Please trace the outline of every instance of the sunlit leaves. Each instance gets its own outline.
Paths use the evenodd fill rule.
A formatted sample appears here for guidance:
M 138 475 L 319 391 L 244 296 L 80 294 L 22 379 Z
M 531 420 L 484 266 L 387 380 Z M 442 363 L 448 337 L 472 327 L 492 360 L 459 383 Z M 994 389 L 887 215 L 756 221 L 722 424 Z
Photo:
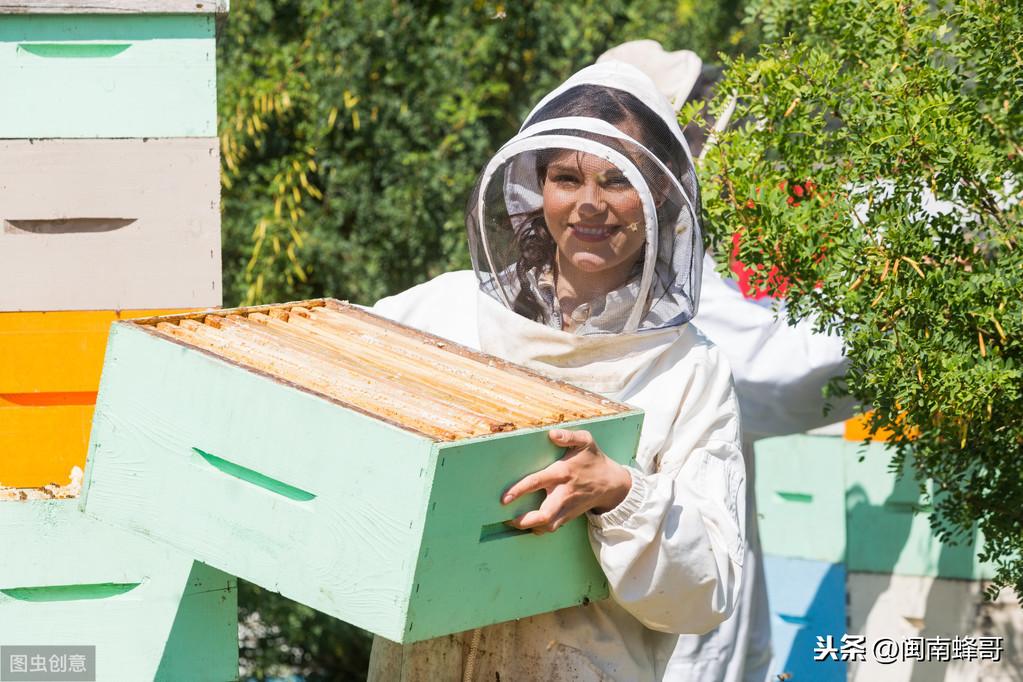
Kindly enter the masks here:
M 917 462 L 947 494 L 936 502 L 943 532 L 963 531 L 980 521 L 991 557 L 1000 563 L 999 579 L 1023 592 L 1023 482 L 1018 463 L 1023 450 L 1023 256 L 1020 246 L 1023 190 L 1023 8 L 1019 2 L 955 1 L 939 13 L 924 0 L 761 0 L 749 12 L 769 39 L 755 58 L 732 60 L 721 92 L 738 96 L 735 123 L 709 152 L 701 169 L 711 235 L 720 250 L 730 246 L 733 232 L 742 230 L 739 260 L 752 266 L 775 267 L 787 283 L 788 310 L 793 319 L 812 316 L 820 326 L 841 329 L 852 364 L 846 386 L 874 410 L 874 425 L 892 430 L 901 455 L 911 447 Z M 793 181 L 812 181 L 815 190 L 809 200 L 777 189 Z M 724 96 L 710 110 L 723 111 Z

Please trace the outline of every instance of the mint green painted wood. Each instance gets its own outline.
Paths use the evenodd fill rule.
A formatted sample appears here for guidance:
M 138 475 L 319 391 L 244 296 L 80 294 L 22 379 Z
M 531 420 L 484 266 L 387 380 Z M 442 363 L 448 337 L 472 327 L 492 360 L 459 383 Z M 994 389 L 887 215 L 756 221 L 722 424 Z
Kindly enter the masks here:
M 423 639 L 609 597 L 606 579 L 591 552 L 585 518 L 574 519 L 556 532 L 539 536 L 507 527 L 502 523 L 540 505 L 540 493 L 505 507 L 498 502 L 502 493 L 529 472 L 540 470 L 557 460 L 563 452 L 551 444 L 546 429 L 538 429 L 438 446 L 430 507 L 419 553 L 407 625 L 409 637 Z M 588 429 L 607 454 L 621 463 L 629 463 L 637 448 L 641 424 L 638 414 L 590 421 L 580 427 Z
M 314 395 L 131 326 L 112 325 L 86 466 L 85 512 L 100 519 L 162 539 L 199 560 L 392 639 L 401 639 L 414 556 L 429 496 L 428 459 L 433 443 L 428 439 L 365 417 Z M 194 447 L 295 488 L 315 493 L 315 499 L 300 502 L 251 484 L 211 466 Z
M 841 438 L 799 435 L 761 440 L 755 444 L 755 484 L 760 538 L 764 551 L 773 555 L 839 563 L 844 560 L 846 542 L 844 488 L 845 441 Z
M 155 542 L 95 522 L 79 512 L 77 499 L 40 501 L 0 502 L 0 544 L 4 554 L 0 566 L 0 642 L 9 645 L 96 645 L 98 680 L 107 681 L 166 679 L 220 682 L 237 677 L 237 626 L 235 579 Z M 160 677 L 161 662 L 170 653 L 177 659 L 177 675 Z M 191 657 L 181 655 L 189 648 Z
M 965 579 L 990 579 L 994 574 L 993 565 L 981 563 L 976 556 L 984 541 L 979 533 L 958 545 L 941 543 L 930 527 L 929 507 L 924 506 L 911 458 L 906 471 L 898 478 L 888 469 L 892 454 L 879 442 L 866 447 L 842 438 L 800 435 L 763 440 L 756 444 L 756 489 L 760 535 L 765 551 L 774 555 L 846 563 L 849 571 Z
M 122 14 L 151 13 L 227 13 L 229 6 L 228 0 L 0 0 L 0 14 L 85 14 L 108 13 Z
M 153 682 L 181 682 L 187 680 L 226 682 L 238 678 L 238 650 L 237 583 L 235 578 L 200 562 L 194 562 Z
M 984 540 L 978 533 L 957 545 L 941 543 L 930 527 L 930 507 L 924 505 L 912 458 L 898 478 L 888 469 L 892 454 L 882 443 L 873 443 L 864 450 L 859 443 L 846 443 L 847 562 L 850 571 L 967 579 L 984 579 L 994 577 L 994 566 L 981 563 L 976 556 Z
M 496 501 L 508 484 L 554 460 L 557 454 L 540 430 L 526 430 L 453 443 L 438 443 L 325 398 L 171 341 L 135 325 L 113 325 L 95 415 L 86 474 L 85 511 L 92 517 L 157 538 L 205 562 L 394 641 L 409 642 L 508 618 L 522 617 L 605 595 L 582 524 L 566 527 L 549 537 L 506 537 L 491 530 L 522 507 L 502 511 Z M 625 462 L 634 455 L 642 413 L 577 424 L 594 430 L 609 452 Z M 215 465 L 198 451 L 232 464 L 232 471 Z M 534 576 L 539 585 L 528 585 L 523 575 Z M 281 491 L 305 491 L 301 499 Z M 534 561 L 547 570 L 529 572 Z
M 10 15 L 0 20 L 0 69 L 5 106 L 0 107 L 0 138 L 183 137 L 212 137 L 216 135 L 215 50 L 215 20 L 211 15 Z

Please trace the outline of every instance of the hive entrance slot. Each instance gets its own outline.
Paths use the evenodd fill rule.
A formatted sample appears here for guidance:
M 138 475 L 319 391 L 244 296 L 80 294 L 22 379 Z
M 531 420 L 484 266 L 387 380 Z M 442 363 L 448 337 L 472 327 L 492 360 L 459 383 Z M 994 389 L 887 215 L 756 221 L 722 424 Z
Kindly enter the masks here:
M 128 226 L 136 222 L 136 218 L 64 218 L 42 219 L 9 219 L 4 221 L 4 232 L 10 234 L 64 234 L 97 233 L 111 232 Z

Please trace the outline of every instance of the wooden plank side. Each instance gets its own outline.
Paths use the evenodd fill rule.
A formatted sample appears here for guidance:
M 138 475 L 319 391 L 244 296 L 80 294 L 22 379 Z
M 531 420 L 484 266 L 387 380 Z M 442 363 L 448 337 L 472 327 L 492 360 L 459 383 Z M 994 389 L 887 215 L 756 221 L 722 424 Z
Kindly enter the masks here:
M 128 325 L 116 325 L 111 334 L 97 406 L 86 472 L 85 512 L 106 522 L 157 537 L 209 564 L 386 637 L 399 636 L 404 619 L 414 557 L 427 505 L 426 465 L 433 444 L 429 440 L 340 407 L 328 401 Z
M 869 645 L 886 637 L 900 645 L 899 659 L 892 663 L 880 662 L 869 653 L 864 661 L 850 663 L 849 682 L 912 682 L 916 680 L 942 680 L 946 682 L 1016 682 L 1023 667 L 1023 614 L 1016 593 L 1004 588 L 996 602 L 987 602 L 983 597 L 986 582 L 942 579 L 930 577 L 851 573 L 848 578 L 849 632 L 864 635 Z M 944 656 L 929 647 L 925 641 L 943 638 L 949 648 L 953 638 L 1000 637 L 1003 650 L 997 661 L 953 660 L 947 648 Z M 923 637 L 921 661 L 904 655 L 906 641 Z
M 846 546 L 844 466 L 848 443 L 841 438 L 798 435 L 757 441 L 755 448 L 756 474 L 755 484 L 760 538 L 764 551 L 776 555 L 835 563 L 844 561 Z
M 539 506 L 543 496 L 535 493 L 507 507 L 500 505 L 500 496 L 510 485 L 556 461 L 564 452 L 550 442 L 546 429 L 532 429 L 437 446 L 437 459 L 428 517 L 418 558 L 411 606 L 402 641 L 412 642 L 606 598 L 609 594 L 606 580 L 590 548 L 585 519 L 579 518 L 553 533 L 540 536 L 506 527 L 502 523 Z M 608 455 L 622 463 L 629 463 L 635 455 L 643 418 L 641 411 L 568 423 L 563 427 L 589 429 Z
M 219 202 L 219 148 L 216 138 L 166 140 L 0 140 L 0 311 L 196 308 L 218 306 L 221 302 L 221 272 Z
M 910 456 L 901 475 L 896 477 L 889 469 L 893 453 L 880 443 L 873 443 L 864 450 L 858 445 L 850 443 L 847 447 L 845 470 L 847 519 L 847 561 L 850 571 L 966 579 L 990 579 L 996 571 L 992 564 L 979 562 L 978 555 L 983 545 L 983 536 L 976 531 L 954 544 L 941 542 L 930 526 L 931 507 L 921 493 L 916 470 Z
M 210 15 L 25 15 L 6 15 L 0 25 L 0 72 L 4 73 L 4 91 L 17 105 L 0 107 L 0 138 L 89 138 L 212 137 L 216 135 L 215 18 Z
M 770 664 L 770 680 L 812 680 L 816 682 L 846 682 L 846 661 L 827 659 L 815 662 L 814 651 L 818 636 L 831 637 L 840 646 L 846 627 L 847 608 L 845 590 L 847 576 L 844 564 L 764 555 L 764 570 L 768 601 L 771 613 L 772 660 Z M 851 634 L 858 634 L 857 630 L 847 630 Z
M 0 407 L 0 487 L 33 488 L 50 484 L 67 485 L 71 479 L 71 472 L 76 466 L 84 470 L 93 410 L 93 405 L 59 405 L 38 407 Z
M 200 682 L 224 682 L 237 679 L 238 671 L 238 634 L 237 579 L 227 574 L 199 562 L 194 562 L 187 581 L 154 682 L 179 682 L 185 680 Z
M 27 0 L 5 1 L 0 0 L 0 14 L 89 14 L 182 13 L 187 14 L 194 13 L 226 13 L 229 9 L 229 0 Z
M 98 679 L 153 680 L 169 641 L 193 565 L 192 559 L 149 540 L 120 531 L 86 518 L 77 510 L 78 500 L 0 502 L 0 547 L 4 547 L 4 558 L 0 565 L 0 640 L 6 645 L 96 645 Z M 194 624 L 208 634 L 217 630 L 213 618 L 196 618 Z M 200 674 L 179 679 L 210 680 Z M 231 614 L 224 610 L 215 615 L 221 621 Z M 226 588 L 211 584 L 209 588 L 227 593 Z

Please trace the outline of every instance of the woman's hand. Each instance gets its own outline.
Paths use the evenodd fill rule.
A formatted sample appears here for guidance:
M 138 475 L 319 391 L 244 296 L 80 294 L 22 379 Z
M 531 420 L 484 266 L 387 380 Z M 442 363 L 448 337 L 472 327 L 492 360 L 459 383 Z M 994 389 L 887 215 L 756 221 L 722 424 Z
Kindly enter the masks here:
M 632 485 L 632 478 L 627 469 L 611 459 L 601 451 L 588 431 L 551 430 L 548 435 L 554 445 L 569 448 L 562 458 L 540 471 L 526 477 L 511 487 L 502 498 L 502 504 L 507 504 L 523 495 L 540 490 L 546 490 L 547 496 L 538 510 L 528 512 L 507 523 L 513 527 L 532 530 L 536 535 L 555 531 L 565 523 L 591 510 L 595 513 L 604 513 L 611 510 L 624 500 Z

